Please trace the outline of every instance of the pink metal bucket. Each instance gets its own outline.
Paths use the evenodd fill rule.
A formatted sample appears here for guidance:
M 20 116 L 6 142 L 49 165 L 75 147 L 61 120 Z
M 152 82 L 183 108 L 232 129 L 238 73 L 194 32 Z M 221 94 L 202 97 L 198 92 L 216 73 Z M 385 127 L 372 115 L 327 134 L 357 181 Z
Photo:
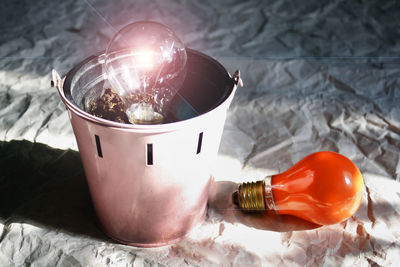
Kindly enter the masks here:
M 233 98 L 237 84 L 240 80 L 239 75 L 230 76 L 221 64 L 204 54 L 188 49 L 188 69 L 186 79 L 182 88 L 174 100 L 172 111 L 178 122 L 155 125 L 133 125 L 114 122 L 95 117 L 84 111 L 85 100 L 98 96 L 106 81 L 102 73 L 102 67 L 97 56 L 93 56 L 85 60 L 70 71 L 63 79 L 53 70 L 53 80 L 68 111 L 80 153 L 95 210 L 99 221 L 106 234 L 119 242 L 131 245 L 148 247 L 165 245 L 176 242 L 183 238 L 205 216 L 210 179 L 210 166 L 216 157 L 228 107 Z

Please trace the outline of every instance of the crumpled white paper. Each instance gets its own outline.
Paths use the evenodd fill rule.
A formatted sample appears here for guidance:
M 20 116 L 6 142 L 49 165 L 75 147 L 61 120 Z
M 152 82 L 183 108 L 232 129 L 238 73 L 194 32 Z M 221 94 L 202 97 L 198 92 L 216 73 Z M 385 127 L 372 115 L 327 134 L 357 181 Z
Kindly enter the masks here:
M 176 0 L 160 1 L 34 1 L 25 2 L 6 0 L 0 12 L 0 266 L 187 266 L 233 265 L 238 266 L 321 266 L 396 266 L 400 260 L 400 96 L 399 85 L 400 69 L 397 25 L 399 14 L 395 1 L 388 2 L 370 1 L 364 3 L 331 1 L 327 4 L 314 1 L 295 4 L 290 1 L 183 1 Z M 214 173 L 215 180 L 210 192 L 208 213 L 204 222 L 196 227 L 185 240 L 174 245 L 159 248 L 143 249 L 117 244 L 106 237 L 97 227 L 68 115 L 55 89 L 50 87 L 50 72 L 53 67 L 63 75 L 83 59 L 104 49 L 114 31 L 129 22 L 144 19 L 156 20 L 172 27 L 188 46 L 217 58 L 231 73 L 240 68 L 245 86 L 238 89 L 228 114 Z M 332 150 L 343 154 L 353 160 L 363 173 L 365 184 L 364 197 L 360 208 L 354 216 L 340 224 L 313 229 L 309 223 L 290 216 L 278 216 L 273 214 L 249 215 L 236 210 L 231 200 L 231 194 L 239 182 L 255 180 L 283 171 L 310 153 L 323 150 Z

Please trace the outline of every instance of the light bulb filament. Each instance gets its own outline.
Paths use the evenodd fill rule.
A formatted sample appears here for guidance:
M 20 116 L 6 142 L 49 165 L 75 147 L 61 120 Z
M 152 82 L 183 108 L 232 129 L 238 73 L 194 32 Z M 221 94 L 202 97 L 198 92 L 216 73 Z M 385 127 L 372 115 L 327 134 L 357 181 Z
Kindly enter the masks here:
M 169 49 L 167 50 L 169 51 L 165 50 L 162 53 L 162 57 L 168 61 L 169 63 L 172 59 L 172 54 L 175 42 L 172 42 L 172 43 Z

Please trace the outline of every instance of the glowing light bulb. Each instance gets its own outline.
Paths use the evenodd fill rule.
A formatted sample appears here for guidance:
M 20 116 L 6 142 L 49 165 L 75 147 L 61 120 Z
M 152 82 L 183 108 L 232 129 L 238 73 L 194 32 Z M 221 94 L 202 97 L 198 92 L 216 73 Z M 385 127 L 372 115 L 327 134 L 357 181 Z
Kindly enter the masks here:
M 264 180 L 253 183 L 244 183 L 239 186 L 238 191 L 234 193 L 234 201 L 242 210 L 274 210 L 279 214 L 287 214 L 296 216 L 320 225 L 325 225 L 334 224 L 345 220 L 352 216 L 357 210 L 362 200 L 363 188 L 363 179 L 361 173 L 354 163 L 344 156 L 337 153 L 324 151 L 312 154 L 303 159 L 288 170 L 282 173 L 268 177 Z
M 185 78 L 187 55 L 184 45 L 172 30 L 161 24 L 156 22 L 146 21 L 141 21 L 127 25 L 115 34 L 108 46 L 103 58 L 104 65 L 104 71 L 112 88 L 120 97 L 124 104 L 126 113 L 130 122 L 134 124 L 155 124 L 165 122 L 166 115 L 168 106 L 175 95 L 180 88 Z

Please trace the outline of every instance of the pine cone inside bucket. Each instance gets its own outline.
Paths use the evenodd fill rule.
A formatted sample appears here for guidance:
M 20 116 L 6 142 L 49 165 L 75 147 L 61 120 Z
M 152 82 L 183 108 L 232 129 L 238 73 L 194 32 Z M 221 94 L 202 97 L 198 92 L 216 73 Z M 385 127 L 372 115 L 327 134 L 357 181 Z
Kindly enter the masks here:
M 125 112 L 124 105 L 120 97 L 111 88 L 107 88 L 102 96 L 96 101 L 91 102 L 89 108 L 87 112 L 94 116 L 113 121 L 121 123 L 125 123 L 130 124 L 127 116 Z

